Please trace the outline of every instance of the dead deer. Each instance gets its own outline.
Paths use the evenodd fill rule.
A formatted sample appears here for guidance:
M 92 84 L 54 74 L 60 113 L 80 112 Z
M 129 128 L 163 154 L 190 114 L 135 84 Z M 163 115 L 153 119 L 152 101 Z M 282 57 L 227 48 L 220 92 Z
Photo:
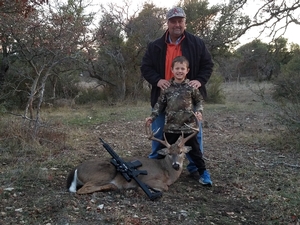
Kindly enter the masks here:
M 139 175 L 138 178 L 144 183 L 155 190 L 160 191 L 167 191 L 169 186 L 175 182 L 179 177 L 182 171 L 185 154 L 191 149 L 184 144 L 192 137 L 198 133 L 198 129 L 191 134 L 184 138 L 183 133 L 177 142 L 171 145 L 166 140 L 161 140 L 154 137 L 155 133 L 151 132 L 148 139 L 158 141 L 166 147 L 160 150 L 158 154 L 165 155 L 165 158 L 161 159 L 152 159 L 144 157 L 137 157 L 125 158 L 122 160 L 129 162 L 136 160 L 141 161 L 142 166 L 137 169 L 142 170 L 146 170 L 148 174 L 146 175 Z M 83 194 L 92 193 L 98 191 L 102 191 L 139 188 L 138 184 L 133 180 L 127 182 L 121 174 L 116 169 L 114 165 L 112 165 L 108 159 L 97 159 L 99 160 L 87 161 L 79 165 L 70 172 L 67 179 L 67 187 L 70 192 L 76 192 L 79 194 Z M 149 134 L 146 128 L 146 133 Z

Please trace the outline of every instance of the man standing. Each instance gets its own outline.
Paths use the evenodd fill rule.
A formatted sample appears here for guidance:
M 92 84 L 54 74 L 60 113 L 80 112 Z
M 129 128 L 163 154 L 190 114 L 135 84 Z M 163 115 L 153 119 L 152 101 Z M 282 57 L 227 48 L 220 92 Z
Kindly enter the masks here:
M 186 77 L 190 80 L 189 85 L 195 88 L 199 88 L 200 92 L 205 100 L 207 96 L 205 85 L 212 74 L 213 64 L 211 56 L 202 39 L 186 31 L 186 15 L 183 9 L 179 7 L 174 7 L 167 12 L 167 29 L 163 36 L 148 44 L 147 50 L 142 60 L 141 71 L 143 76 L 151 85 L 151 107 L 153 108 L 157 101 L 161 90 L 167 89 L 170 85 L 169 81 L 172 76 L 171 65 L 173 59 L 177 56 L 185 56 L 190 64 L 190 70 Z M 153 131 L 160 131 L 156 134 L 156 138 L 163 139 L 163 129 L 165 121 L 165 114 L 161 113 L 152 124 Z M 193 178 L 199 181 L 199 175 L 197 171 L 197 168 L 187 153 L 187 157 L 190 162 L 187 168 Z M 149 156 L 149 158 L 157 158 L 158 156 L 157 150 L 161 149 L 160 143 L 153 141 L 152 144 L 152 152 Z M 200 149 L 203 153 L 202 123 L 200 123 L 198 138 Z

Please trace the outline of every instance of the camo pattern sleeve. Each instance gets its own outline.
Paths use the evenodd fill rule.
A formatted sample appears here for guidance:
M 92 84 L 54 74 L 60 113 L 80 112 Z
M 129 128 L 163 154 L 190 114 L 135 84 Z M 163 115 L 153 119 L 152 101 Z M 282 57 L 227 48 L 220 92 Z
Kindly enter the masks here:
M 166 91 L 161 91 L 161 93 L 157 102 L 154 106 L 151 113 L 150 118 L 151 116 L 154 121 L 155 119 L 160 113 L 164 112 L 167 105 Z
M 180 132 L 188 133 L 192 133 L 193 131 L 190 127 L 198 128 L 197 127 L 193 111 L 203 112 L 202 97 L 198 89 L 193 88 L 188 85 L 189 80 L 187 79 L 182 83 L 175 83 L 174 79 L 170 79 L 171 86 L 162 92 L 156 104 L 153 109 L 151 116 L 154 119 L 160 113 L 164 111 L 166 112 L 166 120 L 164 128 L 164 132 L 173 133 L 182 133 Z

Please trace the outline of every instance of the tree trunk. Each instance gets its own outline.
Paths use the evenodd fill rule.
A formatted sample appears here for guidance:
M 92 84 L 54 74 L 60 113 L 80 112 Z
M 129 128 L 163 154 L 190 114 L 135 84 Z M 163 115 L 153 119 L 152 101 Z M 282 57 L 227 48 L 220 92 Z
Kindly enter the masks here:
M 8 58 L 7 45 L 5 41 L 5 37 L 4 40 L 2 42 L 2 57 L 3 57 L 1 62 L 0 63 L 0 90 L 2 86 L 3 86 L 7 71 L 8 71 L 9 67 Z

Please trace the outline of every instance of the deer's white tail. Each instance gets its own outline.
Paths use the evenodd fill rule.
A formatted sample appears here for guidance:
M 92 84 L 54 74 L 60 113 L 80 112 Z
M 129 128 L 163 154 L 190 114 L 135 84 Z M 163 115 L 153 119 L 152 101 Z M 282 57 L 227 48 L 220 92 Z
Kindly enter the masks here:
M 73 180 L 69 188 L 69 191 L 75 193 L 76 193 L 77 185 L 77 168 L 74 172 Z

